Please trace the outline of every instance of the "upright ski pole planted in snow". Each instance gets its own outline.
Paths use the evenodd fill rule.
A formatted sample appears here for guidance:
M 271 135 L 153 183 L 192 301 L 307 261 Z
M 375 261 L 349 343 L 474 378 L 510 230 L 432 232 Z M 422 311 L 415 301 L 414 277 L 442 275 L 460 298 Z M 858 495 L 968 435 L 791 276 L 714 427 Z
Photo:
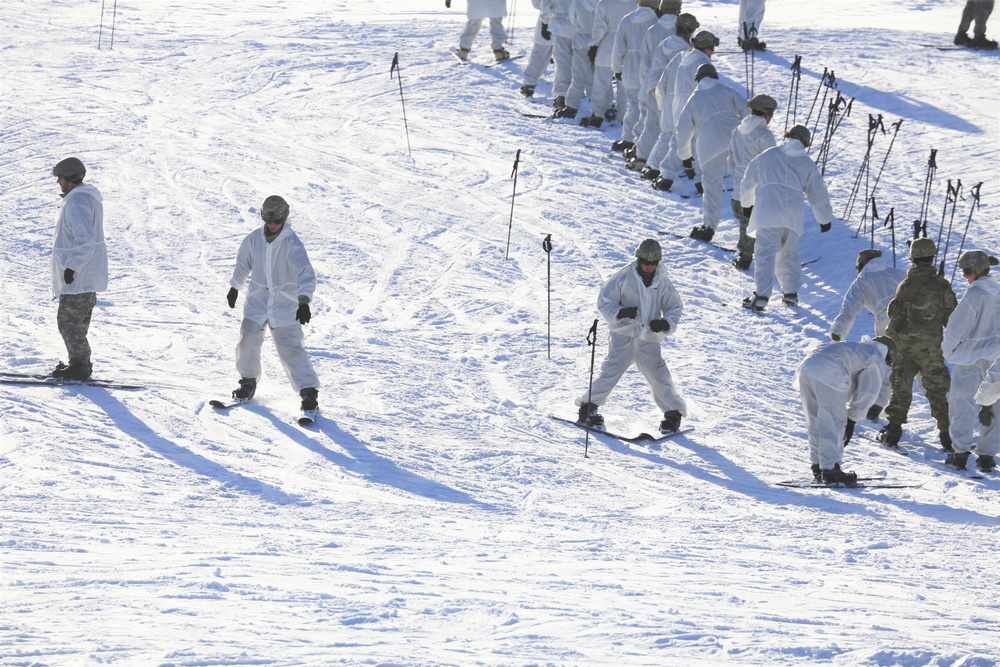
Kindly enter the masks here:
M 951 213 L 948 225 L 948 232 L 945 238 L 945 243 L 944 250 L 941 254 L 941 259 L 938 272 L 940 276 L 944 277 L 944 270 L 953 224 L 957 203 L 962 187 L 961 179 L 957 179 L 957 185 L 953 187 L 949 178 L 945 205 L 944 207 L 937 245 L 940 250 L 941 244 L 941 239 L 944 232 L 945 218 L 948 218 L 948 206 L 951 205 Z
M 517 176 L 519 165 L 520 148 L 516 153 L 511 176 L 514 180 L 513 187 L 511 209 L 508 233 L 507 246 L 505 256 L 505 260 L 509 258 L 509 251 L 513 221 L 514 205 L 516 196 Z
M 395 72 L 399 83 L 399 86 L 406 139 L 407 143 L 408 153 L 412 158 L 412 152 L 410 147 L 410 143 L 408 131 L 408 125 L 405 112 L 405 102 L 403 96 L 403 88 L 401 78 L 401 73 L 399 69 L 399 65 L 398 52 L 396 52 L 393 59 L 390 70 L 390 79 L 393 79 L 393 72 Z
M 592 395 L 592 390 L 595 360 L 598 319 L 595 319 L 592 326 L 588 332 L 587 338 L 587 342 L 591 349 L 590 373 L 588 386 L 587 403 L 591 403 Z M 584 457 L 588 459 L 590 429 L 591 430 L 589 417 L 586 422 L 586 428 L 585 451 Z
M 937 149 L 931 149 L 926 172 L 920 213 L 918 220 L 915 221 L 914 232 L 914 239 L 927 236 L 927 226 L 929 210 L 931 186 L 935 177 L 937 168 L 936 161 Z
M 883 226 L 888 228 L 891 233 L 891 241 L 893 257 L 893 267 L 896 267 L 896 242 L 894 224 L 894 208 L 891 208 L 885 219 Z M 873 243 L 872 247 L 874 247 Z
M 551 359 L 551 252 L 553 248 L 551 240 L 551 234 L 547 234 L 542 243 L 542 246 L 547 256 L 547 354 L 549 359 Z
M 962 239 L 956 258 L 961 257 L 973 213 L 976 209 L 980 207 L 980 189 L 983 183 L 981 182 L 969 189 L 972 199 L 966 225 L 962 235 Z M 957 258 L 951 278 L 952 283 L 954 281 L 958 266 Z
M 512 45 L 514 40 L 514 32 L 516 20 L 516 8 L 517 0 L 512 0 L 510 4 L 510 8 L 507 13 L 508 17 L 508 22 L 507 43 Z
M 103 22 L 105 10 L 105 0 L 102 0 L 100 25 L 99 32 L 99 39 L 98 48 L 100 51 L 102 47 L 103 29 Z M 117 4 L 117 0 L 115 0 L 113 7 L 110 44 L 109 48 L 113 50 L 113 44 L 115 24 Z
M 797 54 L 791 68 L 791 79 L 789 91 L 789 100 L 786 112 L 784 132 L 787 132 L 789 124 L 789 116 L 793 125 L 795 124 L 801 76 L 801 56 Z

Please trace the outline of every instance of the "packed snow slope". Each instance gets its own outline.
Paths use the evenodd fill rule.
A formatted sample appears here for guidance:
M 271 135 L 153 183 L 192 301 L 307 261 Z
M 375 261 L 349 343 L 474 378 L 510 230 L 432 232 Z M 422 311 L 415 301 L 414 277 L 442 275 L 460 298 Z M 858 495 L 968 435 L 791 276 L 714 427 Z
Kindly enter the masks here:
M 772 126 L 779 135 L 789 114 L 790 64 L 803 56 L 797 120 L 806 119 L 826 67 L 853 108 L 833 136 L 826 175 L 837 216 L 844 216 L 867 146 L 868 116 L 883 116 L 856 211 L 822 237 L 810 212 L 802 245 L 807 266 L 800 307 L 751 314 L 738 307 L 753 279 L 729 265 L 732 254 L 681 237 L 700 221 L 699 199 L 654 191 L 606 151 L 621 127 L 598 131 L 520 114 L 549 108 L 551 68 L 532 102 L 517 94 L 525 58 L 495 67 L 482 34 L 467 66 L 451 56 L 465 17 L 463 1 L 447 12 L 439 0 L 250 0 L 239 2 L 8 0 L 0 4 L 0 142 L 1 370 L 44 373 L 64 357 L 49 280 L 50 243 L 60 198 L 49 169 L 62 157 L 78 155 L 104 197 L 112 287 L 99 298 L 91 335 L 97 377 L 145 383 L 142 391 L 0 385 L 0 663 L 7 665 L 625 665 L 784 664 L 984 666 L 1000 664 L 1000 482 L 946 470 L 925 399 L 915 400 L 900 456 L 859 435 L 846 450 L 844 467 L 920 487 L 847 491 L 781 488 L 775 482 L 809 475 L 803 416 L 791 382 L 795 367 L 826 335 L 872 229 L 863 194 L 881 171 L 875 196 L 880 217 L 895 209 L 898 263 L 920 212 L 930 150 L 938 150 L 927 231 L 936 240 L 944 220 L 949 278 L 967 225 L 964 247 L 1000 252 L 998 55 L 921 46 L 949 44 L 963 3 L 941 0 L 769 1 L 762 35 L 770 49 L 754 58 L 754 87 L 782 104 Z M 595 352 L 599 364 L 607 345 L 602 321 L 595 351 L 586 344 L 598 288 L 647 236 L 663 241 L 666 269 L 685 300 L 685 317 L 663 352 L 689 407 L 692 432 L 657 445 L 630 445 L 555 422 L 548 415 L 573 416 Z M 260 224 L 258 206 L 270 193 L 285 196 L 320 279 L 306 343 L 322 380 L 320 422 L 311 430 L 296 426 L 297 402 L 269 346 L 257 403 L 220 415 L 205 405 L 236 387 L 233 352 L 241 316 L 224 302 L 239 242 Z M 732 86 L 745 86 L 746 59 L 734 50 L 738 2 L 691 2 L 684 6 L 724 41 L 714 62 Z M 655 429 L 659 418 L 642 376 L 632 370 L 603 409 L 610 428 L 634 433 Z M 535 13 L 521 1 L 511 50 L 527 51 Z M 892 257 L 892 233 L 879 218 L 874 242 Z M 964 184 L 954 215 L 944 206 L 948 182 Z M 731 248 L 737 228 L 727 215 L 715 240 Z M 872 331 L 867 315 L 855 324 L 852 340 Z M 973 211 L 969 188 L 982 181 L 980 207 Z M 398 52 L 403 93 L 389 63 Z

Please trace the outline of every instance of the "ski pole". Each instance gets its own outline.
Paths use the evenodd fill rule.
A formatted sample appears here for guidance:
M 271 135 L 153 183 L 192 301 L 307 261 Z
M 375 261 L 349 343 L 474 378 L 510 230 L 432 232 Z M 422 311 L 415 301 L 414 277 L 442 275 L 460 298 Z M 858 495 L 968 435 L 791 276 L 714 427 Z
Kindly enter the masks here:
M 902 123 L 904 119 L 901 119 L 890 125 L 894 128 L 894 132 L 882 162 L 871 191 L 872 196 L 873 196 L 878 185 L 882 174 L 892 149 Z
M 980 188 L 983 183 L 981 182 L 969 189 L 972 199 L 972 203 L 969 212 L 966 225 L 962 235 L 962 240 L 958 252 L 957 258 L 959 258 L 961 257 L 973 213 L 976 209 L 980 207 Z M 958 266 L 958 259 L 956 259 L 955 266 L 952 273 L 951 282 L 955 282 L 954 281 Z
M 110 46 L 109 48 L 113 50 L 114 36 L 116 20 L 117 6 L 117 0 L 115 0 L 113 7 L 112 21 L 111 32 Z
M 99 30 L 99 38 L 98 49 L 101 50 L 103 33 L 103 22 L 105 6 L 105 0 L 102 0 L 101 9 L 100 23 Z
M 785 120 L 784 132 L 787 132 L 790 114 L 793 125 L 795 123 L 801 77 L 801 56 L 797 54 L 791 67 L 791 78 L 789 90 L 789 99 Z
M 592 402 L 592 390 L 595 360 L 598 319 L 595 319 L 587 335 L 587 343 L 591 348 L 590 374 L 589 379 L 587 399 L 588 404 Z M 586 421 L 585 458 L 589 458 L 588 454 L 589 448 L 589 439 L 591 428 L 589 416 Z
M 396 52 L 392 61 L 390 71 L 390 79 L 392 80 L 394 70 L 398 80 L 400 93 L 405 132 L 409 156 L 412 157 L 412 152 L 410 147 L 410 143 L 408 131 L 408 125 L 405 110 L 405 104 L 403 96 L 403 89 L 399 65 L 398 52 Z
M 948 191 L 946 195 L 945 214 L 947 214 L 948 203 L 951 202 L 951 214 L 948 226 L 948 232 L 945 238 L 945 249 L 941 256 L 942 257 L 939 268 L 939 275 L 943 277 L 946 258 L 950 242 L 955 214 L 957 206 L 957 201 L 960 196 L 962 185 L 961 180 L 957 179 L 956 187 L 952 188 L 950 178 L 949 180 Z M 942 229 L 940 233 L 943 233 L 944 221 L 944 215 L 942 221 Z M 940 246 L 940 234 L 939 236 L 939 248 Z
M 874 249 L 874 243 L 875 221 L 879 219 L 879 217 L 876 206 L 876 201 L 874 196 L 871 196 L 870 202 L 872 214 L 871 213 L 872 223 L 870 237 L 870 247 Z
M 879 128 L 885 129 L 880 115 L 876 118 L 869 113 L 868 135 L 866 152 L 853 186 L 842 219 L 849 220 L 855 204 L 857 195 L 859 193 L 861 182 L 863 178 L 867 181 L 870 170 L 870 157 L 872 148 Z M 855 235 L 855 239 L 860 234 L 864 220 L 863 218 Z M 866 189 L 866 203 L 867 201 L 867 187 Z
M 541 245 L 547 256 L 547 350 L 548 358 L 551 359 L 551 252 L 553 248 L 551 240 L 551 234 L 547 234 Z
M 929 212 L 931 187 L 937 170 L 936 159 L 937 149 L 931 149 L 930 155 L 927 166 L 927 171 L 925 177 L 920 214 L 915 226 L 914 233 L 914 238 L 918 238 L 921 235 L 926 238 L 927 234 L 927 219 Z
M 514 34 L 516 18 L 516 10 L 517 0 L 512 0 L 510 9 L 508 12 L 508 24 L 507 43 L 512 45 L 514 40 Z
M 516 195 L 517 177 L 519 165 L 520 149 L 518 149 L 516 154 L 511 176 L 514 180 L 513 185 L 511 209 L 506 251 L 505 256 L 505 260 L 509 258 L 509 251 L 513 220 L 514 206 Z
M 891 239 L 893 258 L 893 267 L 896 267 L 896 245 L 894 213 L 894 208 L 890 208 L 889 212 L 882 227 L 888 227 L 891 233 Z

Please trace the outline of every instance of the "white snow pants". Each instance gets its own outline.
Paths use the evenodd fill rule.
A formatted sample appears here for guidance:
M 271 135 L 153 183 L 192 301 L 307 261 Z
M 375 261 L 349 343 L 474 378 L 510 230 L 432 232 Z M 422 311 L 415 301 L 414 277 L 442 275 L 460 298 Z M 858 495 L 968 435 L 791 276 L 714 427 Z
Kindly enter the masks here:
M 721 216 L 724 185 L 723 181 L 728 158 L 728 152 L 724 152 L 703 162 L 699 157 L 696 163 L 700 168 L 703 191 L 703 223 L 714 230 L 718 227 Z
M 802 273 L 799 248 L 799 235 L 789 228 L 777 227 L 756 230 L 755 257 L 755 268 L 754 272 L 755 290 L 758 296 L 770 297 L 773 289 L 774 278 L 777 277 L 780 288 L 784 294 L 797 293 L 801 285 Z
M 303 344 L 304 336 L 301 325 L 297 324 L 273 328 L 268 323 L 261 325 L 249 319 L 244 319 L 241 326 L 240 339 L 236 348 L 236 368 L 241 377 L 259 379 L 262 371 L 260 354 L 265 334 L 265 327 L 270 328 L 277 353 L 288 378 L 297 394 L 304 388 L 320 388 L 319 379 L 312 366 Z
M 988 455 L 996 457 L 1000 452 L 1000 401 L 994 404 L 994 420 L 989 428 L 978 423 L 978 412 L 980 407 L 975 401 L 974 397 L 980 384 L 986 377 L 987 371 L 993 362 L 989 360 L 980 360 L 976 365 L 953 365 L 951 372 L 951 384 L 948 396 L 949 418 L 949 433 L 952 438 L 953 447 L 956 452 L 972 452 L 976 426 L 980 427 L 980 436 L 975 449 L 975 455 Z
M 471 50 L 474 41 L 482 25 L 484 19 L 469 19 L 466 24 L 464 29 L 460 36 L 459 43 L 461 48 Z M 502 48 L 506 37 L 506 31 L 502 23 L 502 17 L 489 18 L 490 24 L 490 29 L 491 45 L 493 50 L 497 50 Z
M 765 8 L 765 0 L 740 0 L 739 7 L 739 12 L 738 35 L 742 40 L 743 34 L 743 26 L 746 25 L 748 30 L 753 27 L 760 29 L 764 14 Z
M 581 405 L 589 401 L 599 406 L 604 405 L 616 385 L 628 368 L 635 364 L 650 385 L 657 405 L 662 412 L 678 410 L 683 416 L 687 415 L 686 404 L 674 387 L 671 375 L 662 357 L 661 343 L 646 341 L 612 332 L 609 336 L 609 350 L 601 368 L 600 375 L 593 382 L 592 391 L 584 393 L 576 404 Z
M 536 42 L 533 46 L 528 62 L 523 72 L 522 80 L 524 85 L 535 86 L 545 71 L 551 59 L 553 50 L 551 43 L 545 44 L 541 44 Z
M 615 80 L 610 67 L 596 66 L 595 68 L 593 86 L 590 99 L 592 115 L 603 117 L 611 107 L 615 92 Z M 620 99 L 621 87 L 619 82 L 618 89 Z
M 555 62 L 555 71 L 552 92 L 553 98 L 560 97 L 566 97 L 571 82 L 573 69 L 573 57 L 572 38 L 552 34 L 553 46 L 553 58 Z
M 635 142 L 637 138 L 634 131 L 639 115 L 638 97 L 640 89 L 625 87 L 625 105 L 624 114 L 620 116 L 622 124 L 622 138 L 624 141 Z
M 655 167 L 652 157 L 653 150 L 660 136 L 660 109 L 654 94 L 646 94 L 645 112 L 641 120 L 641 127 L 636 132 L 638 136 L 636 154 L 640 158 L 647 160 L 647 164 Z
M 583 97 L 590 94 L 592 89 L 594 76 L 594 67 L 591 63 L 588 54 L 588 48 L 585 43 L 582 47 L 574 45 L 572 56 L 572 79 L 566 94 L 566 105 L 571 108 L 579 110 L 580 105 Z
M 811 464 L 819 464 L 821 469 L 829 470 L 842 461 L 843 451 L 843 440 L 847 423 L 847 403 L 850 395 L 845 391 L 838 391 L 811 377 L 804 375 L 799 375 L 799 387 L 807 428 Z

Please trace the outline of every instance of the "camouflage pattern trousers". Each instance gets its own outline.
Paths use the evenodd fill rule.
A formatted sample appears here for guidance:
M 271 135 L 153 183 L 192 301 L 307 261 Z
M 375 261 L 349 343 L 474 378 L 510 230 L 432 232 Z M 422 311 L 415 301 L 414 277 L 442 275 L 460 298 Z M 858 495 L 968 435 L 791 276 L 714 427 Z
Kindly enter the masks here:
M 919 374 L 922 387 L 930 405 L 931 413 L 937 424 L 939 432 L 948 432 L 949 416 L 947 393 L 950 388 L 951 378 L 943 357 L 940 337 L 911 341 L 897 336 L 897 353 L 890 378 L 891 398 L 885 412 L 889 422 L 897 424 L 905 423 L 912 400 L 914 379 Z
M 91 349 L 87 337 L 93 310 L 96 304 L 97 297 L 95 292 L 88 292 L 79 294 L 66 294 L 60 295 L 57 316 L 58 329 L 64 341 L 69 356 L 68 364 L 87 369 L 91 368 Z

